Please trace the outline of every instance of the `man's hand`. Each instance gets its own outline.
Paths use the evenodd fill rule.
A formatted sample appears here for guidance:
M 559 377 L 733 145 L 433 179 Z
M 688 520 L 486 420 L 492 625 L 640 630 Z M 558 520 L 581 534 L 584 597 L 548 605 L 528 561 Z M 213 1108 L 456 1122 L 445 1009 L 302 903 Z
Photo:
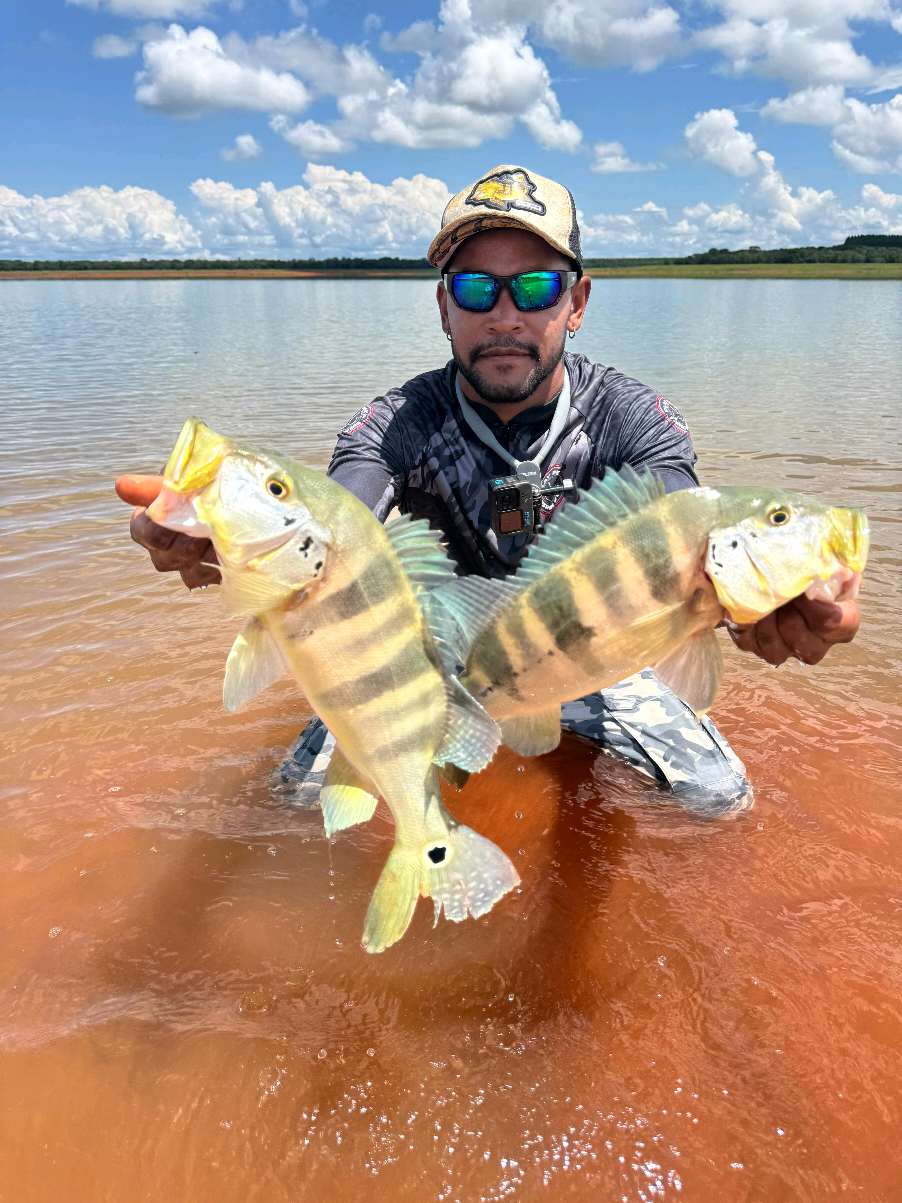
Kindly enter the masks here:
M 130 522 L 131 539 L 147 550 L 156 569 L 161 572 L 178 571 L 187 587 L 193 589 L 221 582 L 221 573 L 212 563 L 217 559 L 209 539 L 194 538 L 179 532 L 172 531 L 148 519 L 145 510 L 159 494 L 162 484 L 162 476 L 122 476 L 116 481 L 115 490 L 122 500 L 137 506 Z
M 851 642 L 858 631 L 860 620 L 857 604 L 854 600 L 831 602 L 810 599 L 802 595 L 781 607 L 755 624 L 736 624 L 727 620 L 725 624 L 734 642 L 741 650 L 752 652 L 775 667 L 793 656 L 809 666 L 818 663 L 834 644 Z
M 146 514 L 144 508 L 140 507 L 134 511 L 130 524 L 130 532 L 133 540 L 148 551 L 153 565 L 159 572 L 178 571 L 185 585 L 190 589 L 221 583 L 221 573 L 212 563 L 217 559 L 210 540 L 191 537 L 183 533 L 172 531 L 152 521 Z

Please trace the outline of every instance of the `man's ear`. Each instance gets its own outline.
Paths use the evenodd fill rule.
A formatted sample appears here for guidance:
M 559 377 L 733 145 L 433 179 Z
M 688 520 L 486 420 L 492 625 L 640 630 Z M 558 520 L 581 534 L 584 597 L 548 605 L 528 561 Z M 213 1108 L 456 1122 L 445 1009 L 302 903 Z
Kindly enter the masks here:
M 448 319 L 448 299 L 446 290 L 443 283 L 439 281 L 437 288 L 436 299 L 439 307 L 443 332 L 446 334 L 450 333 L 450 327 Z

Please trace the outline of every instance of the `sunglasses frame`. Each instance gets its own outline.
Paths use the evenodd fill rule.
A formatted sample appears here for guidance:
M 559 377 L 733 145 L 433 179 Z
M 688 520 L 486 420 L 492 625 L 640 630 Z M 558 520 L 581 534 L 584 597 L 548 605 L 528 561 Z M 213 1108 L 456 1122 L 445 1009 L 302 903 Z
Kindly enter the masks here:
M 532 269 L 509 276 L 504 276 L 482 271 L 455 271 L 443 272 L 441 278 L 446 291 L 458 308 L 470 313 L 487 313 L 492 311 L 497 304 L 501 291 L 506 288 L 516 308 L 522 313 L 543 312 L 559 303 L 567 291 L 575 286 L 581 276 L 581 272 L 552 269 Z M 535 307 L 524 307 L 518 304 L 512 285 L 515 280 L 538 273 L 557 275 L 562 288 L 555 300 L 548 305 Z M 497 288 L 492 305 L 485 309 L 464 307 L 457 299 L 453 290 L 453 278 L 460 276 L 483 277 L 493 280 L 496 284 Z

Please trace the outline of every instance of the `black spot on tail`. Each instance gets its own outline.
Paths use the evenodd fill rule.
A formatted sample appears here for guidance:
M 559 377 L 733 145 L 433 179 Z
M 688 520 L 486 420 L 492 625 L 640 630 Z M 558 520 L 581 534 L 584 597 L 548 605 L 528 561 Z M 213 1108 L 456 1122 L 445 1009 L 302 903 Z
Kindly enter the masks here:
M 427 856 L 432 863 L 436 864 L 440 864 L 446 859 L 447 851 L 443 845 L 427 850 Z

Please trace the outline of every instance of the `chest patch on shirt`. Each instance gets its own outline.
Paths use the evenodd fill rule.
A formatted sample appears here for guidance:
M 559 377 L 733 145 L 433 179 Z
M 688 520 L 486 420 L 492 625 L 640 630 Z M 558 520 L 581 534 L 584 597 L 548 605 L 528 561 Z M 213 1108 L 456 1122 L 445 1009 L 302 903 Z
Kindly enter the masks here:
M 689 428 L 683 416 L 669 400 L 659 394 L 656 398 L 656 407 L 658 411 L 671 426 L 681 433 L 685 434 L 689 434 Z
M 375 404 L 370 405 L 360 408 L 343 428 L 340 432 L 341 437 L 353 434 L 366 424 L 372 417 L 375 411 Z

